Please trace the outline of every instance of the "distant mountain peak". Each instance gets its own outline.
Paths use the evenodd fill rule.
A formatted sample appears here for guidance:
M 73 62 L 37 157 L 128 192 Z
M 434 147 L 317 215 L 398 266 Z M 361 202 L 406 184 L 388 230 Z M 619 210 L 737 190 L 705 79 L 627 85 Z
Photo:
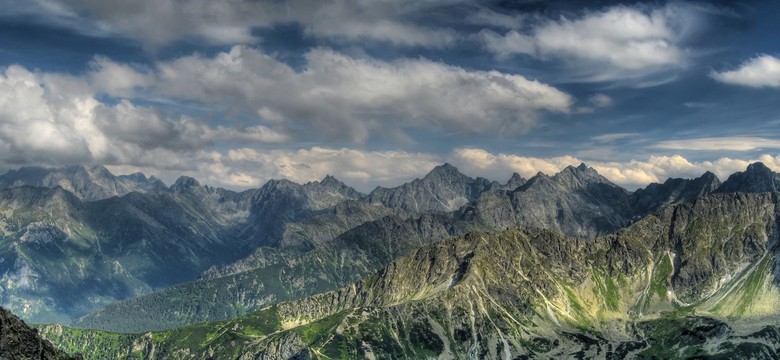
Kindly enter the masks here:
M 153 178 L 148 179 L 144 176 L 134 176 L 124 175 L 116 176 L 103 166 L 99 165 L 86 166 L 82 165 L 73 165 L 57 168 L 31 167 L 23 167 L 17 170 L 12 170 L 0 176 L 0 188 L 11 188 L 26 185 L 30 186 L 51 188 L 59 186 L 75 195 L 80 199 L 87 201 L 92 201 L 109 198 L 113 196 L 121 196 L 134 191 L 148 192 L 166 190 L 165 186 L 160 180 Z
M 332 175 L 328 174 L 318 183 L 323 186 L 341 186 L 345 184 Z
M 562 180 L 567 179 L 571 177 L 578 180 L 579 182 L 586 183 L 596 182 L 611 183 L 610 181 L 602 176 L 594 169 L 590 167 L 583 163 L 576 167 L 570 165 L 560 172 L 556 174 L 553 178 L 555 179 Z
M 180 176 L 176 181 L 170 188 L 171 191 L 177 193 L 193 189 L 194 188 L 199 188 L 201 185 L 197 180 L 191 177 L 187 176 Z
M 749 164 L 745 172 L 752 173 L 768 174 L 772 173 L 772 170 L 766 166 L 763 162 L 756 162 Z
M 520 173 L 514 172 L 508 181 L 507 184 L 508 185 L 518 184 L 518 186 L 519 186 L 528 181 L 519 174 Z
M 761 162 L 757 162 L 749 164 L 745 171 L 735 173 L 729 176 L 727 180 L 723 182 L 716 191 L 720 193 L 733 192 L 775 192 L 780 191 L 780 174 L 774 172 Z
M 424 178 L 437 177 L 444 177 L 461 176 L 465 176 L 454 166 L 449 163 L 444 163 L 433 168 Z

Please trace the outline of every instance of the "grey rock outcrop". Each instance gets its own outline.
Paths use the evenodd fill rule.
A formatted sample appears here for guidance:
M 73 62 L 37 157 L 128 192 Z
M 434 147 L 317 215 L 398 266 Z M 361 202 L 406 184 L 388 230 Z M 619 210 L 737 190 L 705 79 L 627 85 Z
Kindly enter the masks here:
M 640 217 L 667 206 L 684 202 L 713 193 L 721 184 L 716 175 L 710 172 L 706 173 L 695 179 L 668 178 L 663 184 L 653 183 L 644 188 L 639 189 L 632 193 L 630 197 L 631 205 L 635 217 Z
M 368 203 L 377 204 L 392 208 L 397 208 L 414 213 L 435 212 L 451 212 L 474 200 L 485 191 L 491 187 L 491 182 L 483 178 L 473 179 L 461 173 L 452 165 L 446 163 L 436 167 L 422 179 L 417 179 L 395 188 L 386 188 L 378 187 L 369 194 Z
M 30 327 L 23 321 L 11 313 L 0 307 L 0 359 L 17 360 L 35 359 L 38 360 L 60 360 L 81 359 L 81 357 L 72 357 L 54 347 L 51 343 L 40 336 L 37 330 Z
M 140 173 L 128 175 L 115 176 L 102 166 L 85 167 L 80 165 L 60 168 L 25 167 L 18 170 L 12 170 L 0 176 L 0 188 L 8 188 L 22 186 L 45 187 L 52 188 L 58 186 L 71 192 L 84 201 L 93 201 L 108 198 L 114 196 L 121 196 L 133 192 L 152 192 L 165 190 L 165 185 L 158 179 L 154 177 L 148 178 Z
M 732 192 L 749 192 L 753 193 L 760 192 L 775 192 L 780 191 L 780 174 L 774 172 L 761 162 L 751 163 L 747 168 L 746 171 L 734 173 L 725 180 L 716 191 L 721 193 Z

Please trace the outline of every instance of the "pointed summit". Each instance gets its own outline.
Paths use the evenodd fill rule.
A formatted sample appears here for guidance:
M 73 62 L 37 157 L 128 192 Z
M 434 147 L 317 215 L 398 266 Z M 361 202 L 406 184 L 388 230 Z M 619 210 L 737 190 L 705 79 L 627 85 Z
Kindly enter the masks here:
M 780 174 L 774 172 L 761 162 L 749 164 L 746 171 L 734 173 L 717 188 L 716 192 L 720 193 L 737 192 L 746 192 L 750 193 L 765 192 L 775 192 L 780 191 Z
M 341 187 L 346 185 L 332 175 L 328 174 L 318 183 L 322 186 L 327 187 Z
M 170 191 L 176 193 L 180 193 L 201 187 L 200 183 L 195 179 L 191 177 L 187 176 L 180 176 L 176 181 L 170 188 Z
M 426 179 L 435 177 L 440 178 L 465 177 L 467 177 L 461 173 L 456 167 L 448 163 L 443 164 L 435 167 L 423 178 Z
M 603 183 L 613 185 L 610 181 L 602 176 L 594 169 L 583 163 L 576 167 L 570 165 L 553 177 L 558 183 L 565 184 L 570 187 L 578 187 L 585 186 L 592 183 Z
M 746 170 L 747 173 L 760 174 L 764 174 L 764 175 L 773 173 L 772 172 L 772 170 L 767 167 L 764 163 L 760 162 L 757 162 L 749 164 Z
M 504 186 L 508 189 L 513 190 L 521 186 L 527 182 L 528 181 L 519 174 L 520 173 L 514 172 L 510 178 Z
M 433 211 L 434 212 L 448 212 L 456 210 L 465 204 L 476 199 L 481 193 L 489 189 L 491 185 L 490 181 L 483 178 L 474 179 L 461 173 L 456 167 L 447 162 L 434 168 L 424 177 L 394 188 L 386 188 L 378 187 L 369 194 L 369 202 L 373 204 L 380 204 L 392 208 L 398 208 L 416 213 Z

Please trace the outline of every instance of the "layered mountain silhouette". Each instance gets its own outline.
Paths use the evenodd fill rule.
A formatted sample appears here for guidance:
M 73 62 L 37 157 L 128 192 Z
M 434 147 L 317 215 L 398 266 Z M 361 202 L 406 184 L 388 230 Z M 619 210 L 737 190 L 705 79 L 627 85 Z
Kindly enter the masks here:
M 194 178 L 182 177 L 169 187 L 152 187 L 87 202 L 88 191 L 77 195 L 60 184 L 76 182 L 66 176 L 51 187 L 19 186 L 0 191 L 0 206 L 5 233 L 0 248 L 2 285 L 0 303 L 27 318 L 39 322 L 78 320 L 78 325 L 124 331 L 164 329 L 198 322 L 232 318 L 276 303 L 332 290 L 366 276 L 419 247 L 475 231 L 488 232 L 519 228 L 546 229 L 570 237 L 593 238 L 610 234 L 660 210 L 714 193 L 770 191 L 778 176 L 758 162 L 722 183 L 711 172 L 694 179 L 672 179 L 629 193 L 584 164 L 568 167 L 552 177 L 541 173 L 527 180 L 515 174 L 505 184 L 466 176 L 449 163 L 436 167 L 426 176 L 394 188 L 378 188 L 364 195 L 330 176 L 318 182 L 302 184 L 273 179 L 260 188 L 238 192 L 202 185 Z M 85 174 L 92 170 L 58 170 L 26 168 L 24 172 L 40 174 Z M 132 176 L 137 179 L 158 182 L 141 174 Z
M 52 188 L 58 186 L 72 193 L 80 199 L 87 201 L 94 201 L 116 196 L 121 196 L 133 192 L 148 192 L 161 191 L 165 189 L 165 184 L 154 177 L 147 178 L 143 173 L 115 176 L 103 166 L 84 167 L 80 166 L 69 166 L 71 167 L 55 168 L 25 167 L 17 170 L 12 170 L 0 176 L 0 188 L 11 188 L 25 185 L 35 187 L 47 187 Z

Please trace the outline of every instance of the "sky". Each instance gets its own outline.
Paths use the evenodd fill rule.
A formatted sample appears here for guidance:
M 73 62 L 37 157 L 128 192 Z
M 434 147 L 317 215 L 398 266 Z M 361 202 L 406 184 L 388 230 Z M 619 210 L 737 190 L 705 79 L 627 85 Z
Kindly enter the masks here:
M 515 171 L 527 178 L 540 171 L 551 175 L 567 166 L 585 162 L 613 182 L 632 189 L 672 177 L 692 178 L 710 170 L 723 178 L 757 160 L 780 171 L 780 1 L 649 1 L 305 0 L 120 0 L 0 0 L 0 113 L 0 170 L 29 166 L 104 165 L 118 174 L 140 171 L 171 182 L 180 175 L 192 176 L 206 184 L 234 189 L 256 188 L 270 179 L 286 178 L 301 183 L 318 180 L 329 174 L 364 192 L 376 186 L 393 186 L 424 175 L 435 166 L 448 161 L 467 174 L 505 182 Z

